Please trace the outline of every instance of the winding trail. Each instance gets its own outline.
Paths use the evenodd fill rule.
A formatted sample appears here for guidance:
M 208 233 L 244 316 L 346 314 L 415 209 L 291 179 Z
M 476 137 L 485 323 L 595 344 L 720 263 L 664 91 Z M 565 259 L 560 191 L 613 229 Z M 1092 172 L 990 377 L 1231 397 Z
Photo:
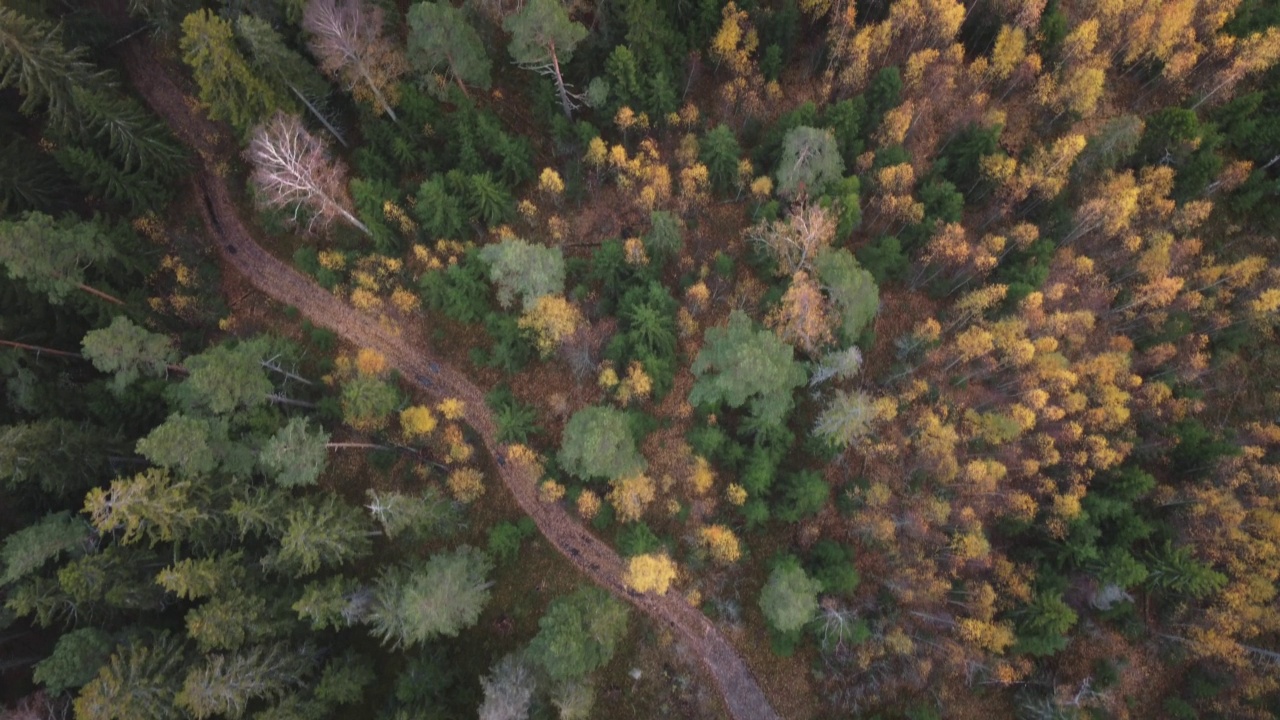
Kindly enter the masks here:
M 457 397 L 465 402 L 470 424 L 494 458 L 505 458 L 505 448 L 497 440 L 497 427 L 480 389 L 464 375 L 381 325 L 377 320 L 346 304 L 261 248 L 238 212 L 224 179 L 215 172 L 220 153 L 232 146 L 221 129 L 193 107 L 146 42 L 130 42 L 124 50 L 125 62 L 133 85 L 151 108 L 168 122 L 175 135 L 194 152 L 194 183 L 202 201 L 197 209 L 214 238 L 226 263 L 239 271 L 257 288 L 280 303 L 296 307 L 310 322 L 334 331 L 356 346 L 378 350 L 408 379 L 438 397 Z M 728 712 L 736 720 L 780 720 L 741 656 L 712 622 L 675 592 L 662 596 L 632 592 L 623 585 L 624 563 L 615 552 L 572 518 L 562 506 L 538 501 L 535 476 L 529 467 L 513 461 L 498 464 L 501 479 L 547 540 L 594 582 L 671 629 L 700 659 L 718 687 Z

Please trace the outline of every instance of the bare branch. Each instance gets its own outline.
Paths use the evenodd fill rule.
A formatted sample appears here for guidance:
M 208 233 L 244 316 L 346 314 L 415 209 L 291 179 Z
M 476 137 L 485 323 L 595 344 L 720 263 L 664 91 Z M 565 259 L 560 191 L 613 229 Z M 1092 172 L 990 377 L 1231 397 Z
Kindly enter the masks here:
M 318 224 L 323 227 L 340 217 L 366 234 L 371 232 L 349 209 L 351 204 L 346 185 L 347 168 L 341 162 L 331 158 L 323 142 L 308 132 L 296 116 L 279 113 L 255 130 L 247 154 L 255 168 L 252 177 L 263 196 L 263 201 L 270 207 L 293 207 L 295 222 L 304 206 L 311 211 L 311 217 L 307 224 L 309 230 Z

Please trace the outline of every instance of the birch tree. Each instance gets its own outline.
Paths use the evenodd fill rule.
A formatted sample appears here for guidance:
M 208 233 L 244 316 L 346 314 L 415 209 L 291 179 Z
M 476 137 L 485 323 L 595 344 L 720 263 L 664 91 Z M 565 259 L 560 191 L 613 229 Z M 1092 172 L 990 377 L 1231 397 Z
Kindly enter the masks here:
M 281 208 L 294 207 L 293 220 L 298 221 L 304 207 L 312 213 L 307 225 L 310 230 L 318 223 L 323 227 L 340 217 L 369 236 L 371 231 L 348 209 L 352 204 L 346 185 L 347 168 L 339 161 L 331 158 L 324 143 L 308 132 L 296 116 L 280 113 L 254 131 L 247 155 L 254 166 L 252 178 L 262 196 L 262 202 L 268 206 Z
M 408 68 L 404 57 L 383 32 L 383 14 L 381 8 L 367 4 L 361 0 L 312 0 L 304 10 L 302 27 L 311 37 L 309 46 L 320 61 L 322 70 L 332 78 L 339 81 L 359 100 L 371 102 L 379 113 L 384 112 L 394 121 L 398 119 L 392 107 L 398 101 L 396 83 Z

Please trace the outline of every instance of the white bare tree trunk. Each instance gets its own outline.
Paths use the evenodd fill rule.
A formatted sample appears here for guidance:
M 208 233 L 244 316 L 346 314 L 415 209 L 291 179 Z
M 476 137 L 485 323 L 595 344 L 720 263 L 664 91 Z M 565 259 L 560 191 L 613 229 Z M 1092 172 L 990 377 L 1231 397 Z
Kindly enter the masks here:
M 279 113 L 255 130 L 248 151 L 248 157 L 255 167 L 252 177 L 268 205 L 275 207 L 293 207 L 295 222 L 305 206 L 314 214 L 307 226 L 325 225 L 340 217 L 369 236 L 370 230 L 348 209 L 350 202 L 346 187 L 346 167 L 329 156 L 323 142 L 308 132 L 296 116 Z

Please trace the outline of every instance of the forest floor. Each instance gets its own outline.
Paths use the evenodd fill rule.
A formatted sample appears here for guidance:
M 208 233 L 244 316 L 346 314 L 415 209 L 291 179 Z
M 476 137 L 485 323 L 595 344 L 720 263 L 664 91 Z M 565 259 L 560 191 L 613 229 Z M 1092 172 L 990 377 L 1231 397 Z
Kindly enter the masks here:
M 194 152 L 193 180 L 201 206 L 196 208 L 213 237 L 225 262 L 271 298 L 295 308 L 317 326 L 330 329 L 357 346 L 377 350 L 411 382 L 438 397 L 456 397 L 466 404 L 468 420 L 493 458 L 505 458 L 507 449 L 497 441 L 497 426 L 485 402 L 483 390 L 455 368 L 432 358 L 424 343 L 408 341 L 402 329 L 354 309 L 263 249 L 239 214 L 225 180 L 226 156 L 236 148 L 221 128 L 210 121 L 165 71 L 166 65 L 145 41 L 135 40 L 125 49 L 125 61 L 132 83 L 151 108 L 167 121 L 175 135 Z M 499 475 L 523 511 L 531 517 L 546 540 L 593 581 L 670 629 L 701 661 L 718 686 L 730 715 L 737 720 L 777 720 L 779 716 L 734 646 L 709 619 L 677 593 L 661 595 L 634 593 L 624 585 L 625 564 L 618 554 L 572 519 L 561 505 L 538 501 L 535 471 L 519 462 L 499 462 Z

